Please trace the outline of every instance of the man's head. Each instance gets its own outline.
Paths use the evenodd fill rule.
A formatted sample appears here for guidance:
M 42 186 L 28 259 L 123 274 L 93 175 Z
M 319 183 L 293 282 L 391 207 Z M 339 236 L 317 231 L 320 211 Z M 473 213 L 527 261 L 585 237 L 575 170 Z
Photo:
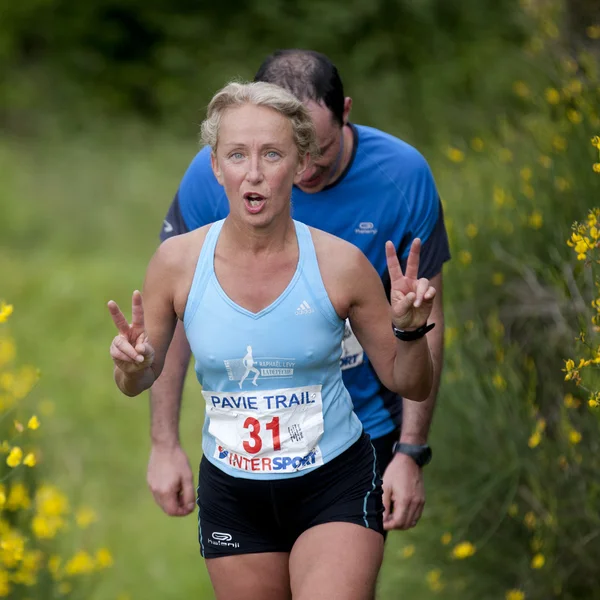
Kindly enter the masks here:
M 259 68 L 254 80 L 273 83 L 290 91 L 306 105 L 314 122 L 321 156 L 311 164 L 297 184 L 304 192 L 313 193 L 320 191 L 332 181 L 339 168 L 343 153 L 343 126 L 347 124 L 352 104 L 351 99 L 344 96 L 343 84 L 336 67 L 325 55 L 312 51 L 292 49 L 278 51 L 268 57 Z

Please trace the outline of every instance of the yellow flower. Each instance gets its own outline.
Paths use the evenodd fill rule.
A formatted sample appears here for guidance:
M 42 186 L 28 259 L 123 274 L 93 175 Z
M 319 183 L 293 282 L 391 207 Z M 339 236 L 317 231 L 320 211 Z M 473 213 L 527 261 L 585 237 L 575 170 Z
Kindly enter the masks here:
M 508 163 L 512 162 L 513 158 L 513 154 L 509 149 L 505 148 L 501 148 L 499 151 L 499 157 L 500 161 L 504 163 Z
M 522 98 L 526 98 L 530 95 L 530 91 L 528 87 L 525 82 L 521 81 L 515 81 L 513 84 L 513 92 L 518 96 Z
M 24 427 L 19 421 L 15 420 L 14 423 L 15 430 L 20 433 L 24 431 Z
M 452 534 L 448 532 L 447 532 L 443 534 L 441 538 L 441 542 L 443 545 L 447 545 L 451 542 L 452 538 Z
M 543 567 L 545 563 L 545 558 L 543 554 L 539 553 L 533 557 L 531 564 L 531 568 L 535 569 L 539 569 Z
M 54 578 L 57 578 L 60 572 L 61 563 L 62 561 L 61 557 L 57 555 L 52 555 L 48 560 L 48 569 Z
M 471 542 L 466 541 L 458 544 L 453 548 L 452 552 L 452 556 L 457 559 L 463 559 L 467 558 L 471 556 L 476 552 L 476 548 Z
M 453 147 L 448 147 L 446 151 L 447 157 L 453 162 L 458 163 L 463 162 L 465 157 L 464 152 L 457 148 Z
M 577 95 L 581 93 L 583 88 L 582 82 L 578 79 L 571 79 L 568 83 L 566 87 L 566 90 L 572 95 Z
M 471 239 L 476 237 L 478 233 L 478 229 L 476 225 L 471 223 L 469 224 L 468 224 L 465 230 L 467 237 L 471 238 Z
M 445 328 L 445 344 L 448 348 L 453 343 L 456 338 L 458 334 L 457 330 L 455 327 L 449 326 Z
M 575 408 L 579 405 L 574 397 L 571 393 L 567 393 L 564 397 L 564 404 L 566 408 Z
M 43 516 L 58 517 L 64 515 L 69 510 L 67 498 L 55 487 L 50 485 L 43 485 L 38 488 L 36 495 L 36 503 L 38 512 Z
M 51 516 L 47 517 L 39 514 L 32 519 L 31 527 L 35 536 L 40 539 L 51 539 L 55 537 L 58 532 L 64 527 L 65 523 L 61 517 Z
M 75 516 L 76 521 L 77 525 L 81 528 L 86 528 L 97 520 L 97 516 L 94 510 L 88 507 L 81 507 L 77 512 Z
M 6 460 L 6 464 L 11 467 L 16 467 L 21 464 L 23 456 L 23 452 L 20 447 L 14 446 L 11 450 Z
M 592 168 L 595 173 L 600 173 L 600 163 L 594 163 Z
M 472 261 L 472 256 L 470 252 L 465 250 L 461 250 L 459 253 L 459 260 L 463 265 L 467 265 L 471 263 Z
M 27 510 L 31 504 L 27 489 L 23 483 L 19 482 L 12 485 L 7 500 L 6 507 L 8 510 L 15 511 L 22 509 Z
M 586 28 L 586 32 L 587 36 L 591 39 L 600 39 L 600 25 L 591 25 Z
M 479 152 L 483 151 L 484 147 L 484 143 L 482 139 L 478 137 L 471 139 L 471 146 L 474 151 Z
M 547 88 L 545 91 L 545 96 L 546 100 L 549 104 L 554 105 L 558 104 L 560 101 L 560 93 L 554 88 Z
M 557 152 L 561 152 L 565 150 L 567 147 L 567 141 L 564 137 L 557 135 L 556 134 L 553 138 L 552 143 L 553 147 Z
M 531 545 L 532 551 L 536 552 L 536 553 L 540 551 L 543 546 L 543 542 L 542 541 L 539 537 L 535 536 L 531 541 Z
M 113 564 L 113 558 L 109 550 L 105 548 L 100 548 L 96 553 L 95 557 L 98 568 L 102 569 L 111 567 Z
M 527 528 L 532 529 L 535 527 L 537 520 L 535 514 L 530 511 L 525 514 L 524 519 L 524 524 L 525 524 Z
M 533 449 L 534 448 L 535 448 L 540 444 L 541 440 L 541 435 L 539 431 L 535 431 L 530 437 L 528 442 L 528 446 Z
M 440 569 L 435 569 L 428 572 L 426 576 L 427 583 L 432 591 L 437 592 L 442 590 L 444 586 L 440 579 L 442 574 Z
M 543 167 L 547 169 L 549 169 L 552 165 L 552 160 L 549 156 L 545 155 L 541 155 L 538 159 L 539 164 Z
M 568 111 L 567 109 L 567 117 L 573 124 L 577 124 L 581 123 L 582 119 L 582 117 L 581 113 L 573 109 L 569 109 Z
M 504 274 L 500 272 L 494 272 L 492 276 L 492 281 L 493 285 L 497 286 L 501 286 L 504 282 L 505 278 Z
M 504 205 L 506 201 L 506 193 L 504 189 L 494 186 L 493 196 L 494 204 L 499 207 Z
M 582 437 L 581 433 L 573 429 L 571 429 L 569 433 L 569 440 L 572 445 L 576 445 L 580 443 L 582 438 Z
M 0 339 L 0 366 L 6 365 L 14 360 L 16 353 L 16 349 L 14 344 L 11 339 Z
M 521 169 L 520 174 L 521 178 L 526 182 L 530 181 L 532 176 L 532 172 L 531 168 L 527 167 L 525 167 Z
M 542 217 L 542 213 L 538 210 L 534 210 L 529 216 L 527 221 L 529 225 L 532 229 L 541 229 L 544 222 L 544 218 Z
M 95 566 L 93 558 L 85 551 L 80 550 L 65 564 L 65 574 L 70 575 L 85 574 L 93 572 Z
M 32 453 L 28 453 L 25 457 L 23 461 L 23 464 L 29 467 L 34 467 L 37 463 L 35 455 Z
M 507 383 L 503 376 L 498 372 L 496 372 L 493 378 L 492 382 L 495 387 L 499 390 L 502 391 L 506 389 L 507 387 Z
M 6 322 L 10 316 L 13 312 L 13 306 L 5 303 L 3 300 L 1 303 L 0 301 L 0 323 Z
M 594 136 L 591 140 L 592 145 L 598 149 L 599 151 L 600 149 L 600 136 Z
M 27 426 L 28 428 L 32 430 L 36 430 L 40 427 L 40 423 L 36 415 L 33 415 L 29 420 Z
M 506 592 L 505 600 L 525 600 L 525 594 L 520 590 L 514 589 L 512 589 Z
M 402 556 L 405 558 L 409 558 L 413 556 L 415 552 L 415 546 L 413 545 L 408 545 L 403 548 L 402 552 Z

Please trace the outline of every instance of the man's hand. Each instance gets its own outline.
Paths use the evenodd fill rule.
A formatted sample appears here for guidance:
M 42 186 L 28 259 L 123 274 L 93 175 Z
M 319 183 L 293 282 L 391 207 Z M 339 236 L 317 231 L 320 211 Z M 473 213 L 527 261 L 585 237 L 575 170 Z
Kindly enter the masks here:
M 167 448 L 153 446 L 150 455 L 147 476 L 147 482 L 156 502 L 168 516 L 185 516 L 193 512 L 195 507 L 195 495 L 192 471 L 186 455 L 182 448 L 178 446 Z
M 404 530 L 415 527 L 422 514 L 425 501 L 425 494 L 423 481 L 422 470 L 409 455 L 397 453 L 387 467 L 383 476 L 384 530 L 399 529 Z

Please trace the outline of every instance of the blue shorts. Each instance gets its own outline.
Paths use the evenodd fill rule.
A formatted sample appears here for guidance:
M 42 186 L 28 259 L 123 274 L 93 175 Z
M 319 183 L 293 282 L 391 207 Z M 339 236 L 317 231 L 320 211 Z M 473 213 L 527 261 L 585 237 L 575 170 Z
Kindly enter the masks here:
M 290 552 L 295 542 L 303 532 L 316 525 L 334 522 L 346 522 L 369 528 L 383 535 L 383 510 L 381 481 L 375 452 L 368 435 L 363 433 L 359 440 L 339 456 L 307 474 L 292 478 L 269 480 L 255 480 L 229 476 L 203 457 L 200 465 L 198 495 L 198 524 L 201 555 L 206 558 L 265 552 Z

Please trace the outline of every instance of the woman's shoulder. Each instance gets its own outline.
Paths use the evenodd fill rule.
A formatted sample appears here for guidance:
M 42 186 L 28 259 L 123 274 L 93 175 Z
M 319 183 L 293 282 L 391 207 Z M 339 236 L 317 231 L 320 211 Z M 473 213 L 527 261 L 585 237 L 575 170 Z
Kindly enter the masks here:
M 162 242 L 157 249 L 152 261 L 164 268 L 175 271 L 179 271 L 188 267 L 190 262 L 195 264 L 199 256 L 207 234 L 213 224 L 209 224 L 186 233 L 171 237 Z

